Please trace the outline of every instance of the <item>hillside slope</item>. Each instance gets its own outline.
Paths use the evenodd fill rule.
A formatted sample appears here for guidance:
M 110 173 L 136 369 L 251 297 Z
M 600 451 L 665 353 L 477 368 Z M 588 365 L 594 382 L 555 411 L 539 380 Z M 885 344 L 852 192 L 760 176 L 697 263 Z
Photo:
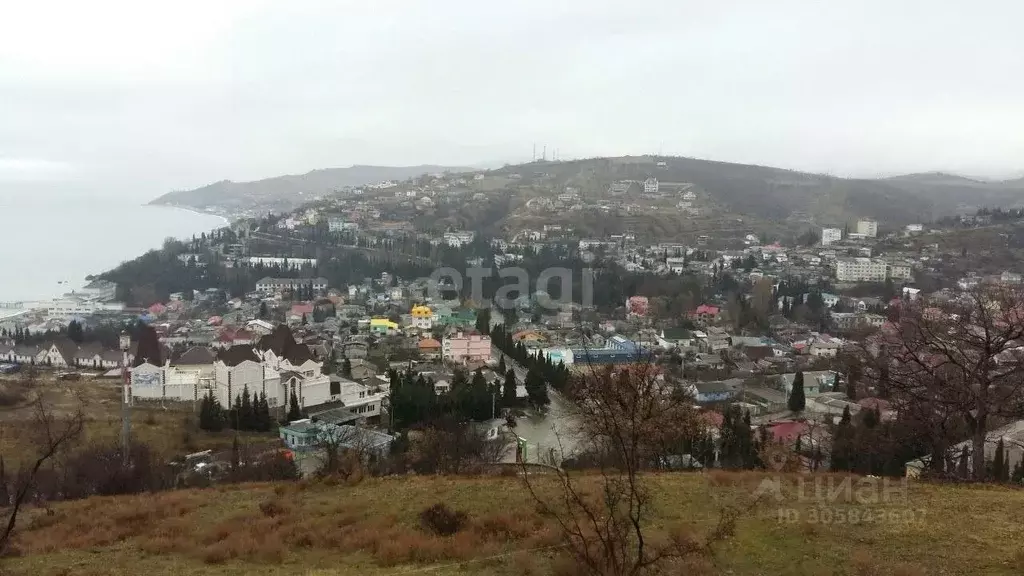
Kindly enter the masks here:
M 881 179 L 842 178 L 770 167 L 681 157 L 641 157 L 598 158 L 559 162 L 537 162 L 521 166 L 509 166 L 494 172 L 525 172 L 529 175 L 544 174 L 552 178 L 557 185 L 572 185 L 587 191 L 588 186 L 607 186 L 609 182 L 626 180 L 641 181 L 651 176 L 667 184 L 690 183 L 731 214 L 780 221 L 787 219 L 825 225 L 837 225 L 854 221 L 859 218 L 871 218 L 895 225 L 926 221 L 983 206 L 1008 206 L 1024 202 L 1024 181 L 985 182 L 941 174 L 913 175 Z
M 250 208 L 255 204 L 272 208 L 276 211 L 290 211 L 320 195 L 348 186 L 359 186 L 387 180 L 403 180 L 429 173 L 452 171 L 465 171 L 470 169 L 427 165 L 399 167 L 354 165 L 350 167 L 314 170 L 305 174 L 280 176 L 251 182 L 236 182 L 225 180 L 191 190 L 170 192 L 150 201 L 155 205 L 171 205 L 202 209 L 216 209 L 227 212 L 235 212 Z
M 145 574 L 149 576 L 263 574 L 404 574 L 408 573 L 514 575 L 552 573 L 559 537 L 550 519 L 541 516 L 517 477 L 407 477 L 368 479 L 355 486 L 321 483 L 257 484 L 121 497 L 99 497 L 55 506 L 53 515 L 32 509 L 23 517 L 16 543 L 20 556 L 4 560 L 9 574 Z M 910 484 L 905 499 L 898 495 L 893 502 L 863 504 L 814 500 L 810 486 L 799 497 L 792 477 L 784 481 L 782 502 L 769 498 L 743 514 L 735 537 L 720 545 L 719 572 L 739 575 L 796 574 L 880 575 L 885 574 L 1024 574 L 1024 526 L 1020 522 L 1024 491 L 996 487 Z M 687 525 L 702 534 L 718 519 L 720 505 L 749 503 L 763 475 L 717 473 L 663 474 L 649 476 L 655 505 L 654 534 Z M 418 513 L 439 501 L 467 513 L 469 524 L 461 533 L 445 538 L 429 535 L 418 526 Z M 804 479 L 839 477 L 798 475 Z

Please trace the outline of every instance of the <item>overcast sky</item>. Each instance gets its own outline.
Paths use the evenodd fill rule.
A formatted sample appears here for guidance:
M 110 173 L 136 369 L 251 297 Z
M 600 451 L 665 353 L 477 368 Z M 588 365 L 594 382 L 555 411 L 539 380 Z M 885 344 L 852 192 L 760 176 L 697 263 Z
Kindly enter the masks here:
M 0 181 L 95 182 L 144 197 L 224 179 L 243 180 L 351 164 L 472 164 L 529 160 L 533 143 L 561 150 L 561 157 L 661 153 L 860 175 L 937 170 L 996 176 L 1024 172 L 1024 33 L 1024 3 L 1011 0 L 852 1 L 517 0 L 203 1 L 143 2 L 0 0 Z

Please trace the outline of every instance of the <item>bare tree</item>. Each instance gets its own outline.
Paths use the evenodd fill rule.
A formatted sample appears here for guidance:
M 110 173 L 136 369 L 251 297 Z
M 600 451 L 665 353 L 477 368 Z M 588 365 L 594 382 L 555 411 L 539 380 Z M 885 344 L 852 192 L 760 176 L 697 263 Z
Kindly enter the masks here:
M 512 435 L 500 432 L 492 437 L 468 423 L 442 420 L 434 423 L 432 427 L 422 430 L 419 438 L 415 444 L 414 468 L 423 473 L 459 474 L 479 471 L 484 467 L 501 462 L 512 449 Z
M 922 299 L 902 304 L 898 321 L 888 324 L 872 342 L 870 370 L 880 393 L 891 396 L 896 408 L 902 412 L 915 413 L 918 419 L 930 425 L 939 445 L 933 451 L 933 464 L 940 465 L 945 445 L 955 440 L 944 434 L 950 419 L 962 421 L 966 426 L 972 445 L 971 470 L 975 479 L 985 478 L 985 446 L 987 434 L 1002 420 L 1024 417 L 1024 296 L 1019 291 L 1003 287 L 982 287 L 966 293 L 959 299 L 941 302 Z
M 336 475 L 346 479 L 361 470 L 372 449 L 368 438 L 357 426 L 338 426 L 324 423 L 314 422 L 315 431 L 312 442 L 319 462 L 318 474 L 326 476 Z
M 0 531 L 0 556 L 8 551 L 16 526 L 19 512 L 24 504 L 33 494 L 36 489 L 36 480 L 42 467 L 81 436 L 84 422 L 84 416 L 80 409 L 63 418 L 57 418 L 39 397 L 34 404 L 35 415 L 32 425 L 37 434 L 34 443 L 34 453 L 27 467 L 22 468 L 15 481 L 10 504 L 7 509 L 7 519 Z
M 700 425 L 690 399 L 665 382 L 656 366 L 649 363 L 639 363 L 629 367 L 592 369 L 590 374 L 575 379 L 571 391 L 576 407 L 575 418 L 595 457 L 600 476 L 578 474 L 558 467 L 534 479 L 524 463 L 522 469 L 525 485 L 543 513 L 555 519 L 568 549 L 577 565 L 587 573 L 595 575 L 635 575 L 658 571 L 670 562 L 710 554 L 712 545 L 732 532 L 739 510 L 725 512 L 718 526 L 702 540 L 680 537 L 660 539 L 650 533 L 652 498 L 643 473 L 644 469 L 652 467 L 687 435 L 692 435 Z

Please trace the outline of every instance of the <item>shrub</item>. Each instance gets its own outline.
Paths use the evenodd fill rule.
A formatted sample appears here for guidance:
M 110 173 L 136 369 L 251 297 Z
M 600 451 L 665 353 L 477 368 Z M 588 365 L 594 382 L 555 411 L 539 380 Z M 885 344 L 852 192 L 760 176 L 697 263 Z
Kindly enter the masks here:
M 420 512 L 420 517 L 421 523 L 425 530 L 440 536 L 450 536 L 458 532 L 465 527 L 468 518 L 464 512 L 450 509 L 443 503 L 438 503 Z
M 260 503 L 259 507 L 264 516 L 271 517 L 279 516 L 288 512 L 288 508 L 284 502 L 278 498 L 271 498 Z

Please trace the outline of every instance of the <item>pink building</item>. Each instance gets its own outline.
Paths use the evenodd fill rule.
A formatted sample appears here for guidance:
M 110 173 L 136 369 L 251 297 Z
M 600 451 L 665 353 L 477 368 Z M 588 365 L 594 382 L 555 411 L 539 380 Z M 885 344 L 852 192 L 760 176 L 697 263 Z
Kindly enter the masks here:
M 491 341 L 489 336 L 473 333 L 465 333 L 459 332 L 455 336 L 443 338 L 442 353 L 444 359 L 462 363 L 478 361 L 487 361 L 491 354 Z

